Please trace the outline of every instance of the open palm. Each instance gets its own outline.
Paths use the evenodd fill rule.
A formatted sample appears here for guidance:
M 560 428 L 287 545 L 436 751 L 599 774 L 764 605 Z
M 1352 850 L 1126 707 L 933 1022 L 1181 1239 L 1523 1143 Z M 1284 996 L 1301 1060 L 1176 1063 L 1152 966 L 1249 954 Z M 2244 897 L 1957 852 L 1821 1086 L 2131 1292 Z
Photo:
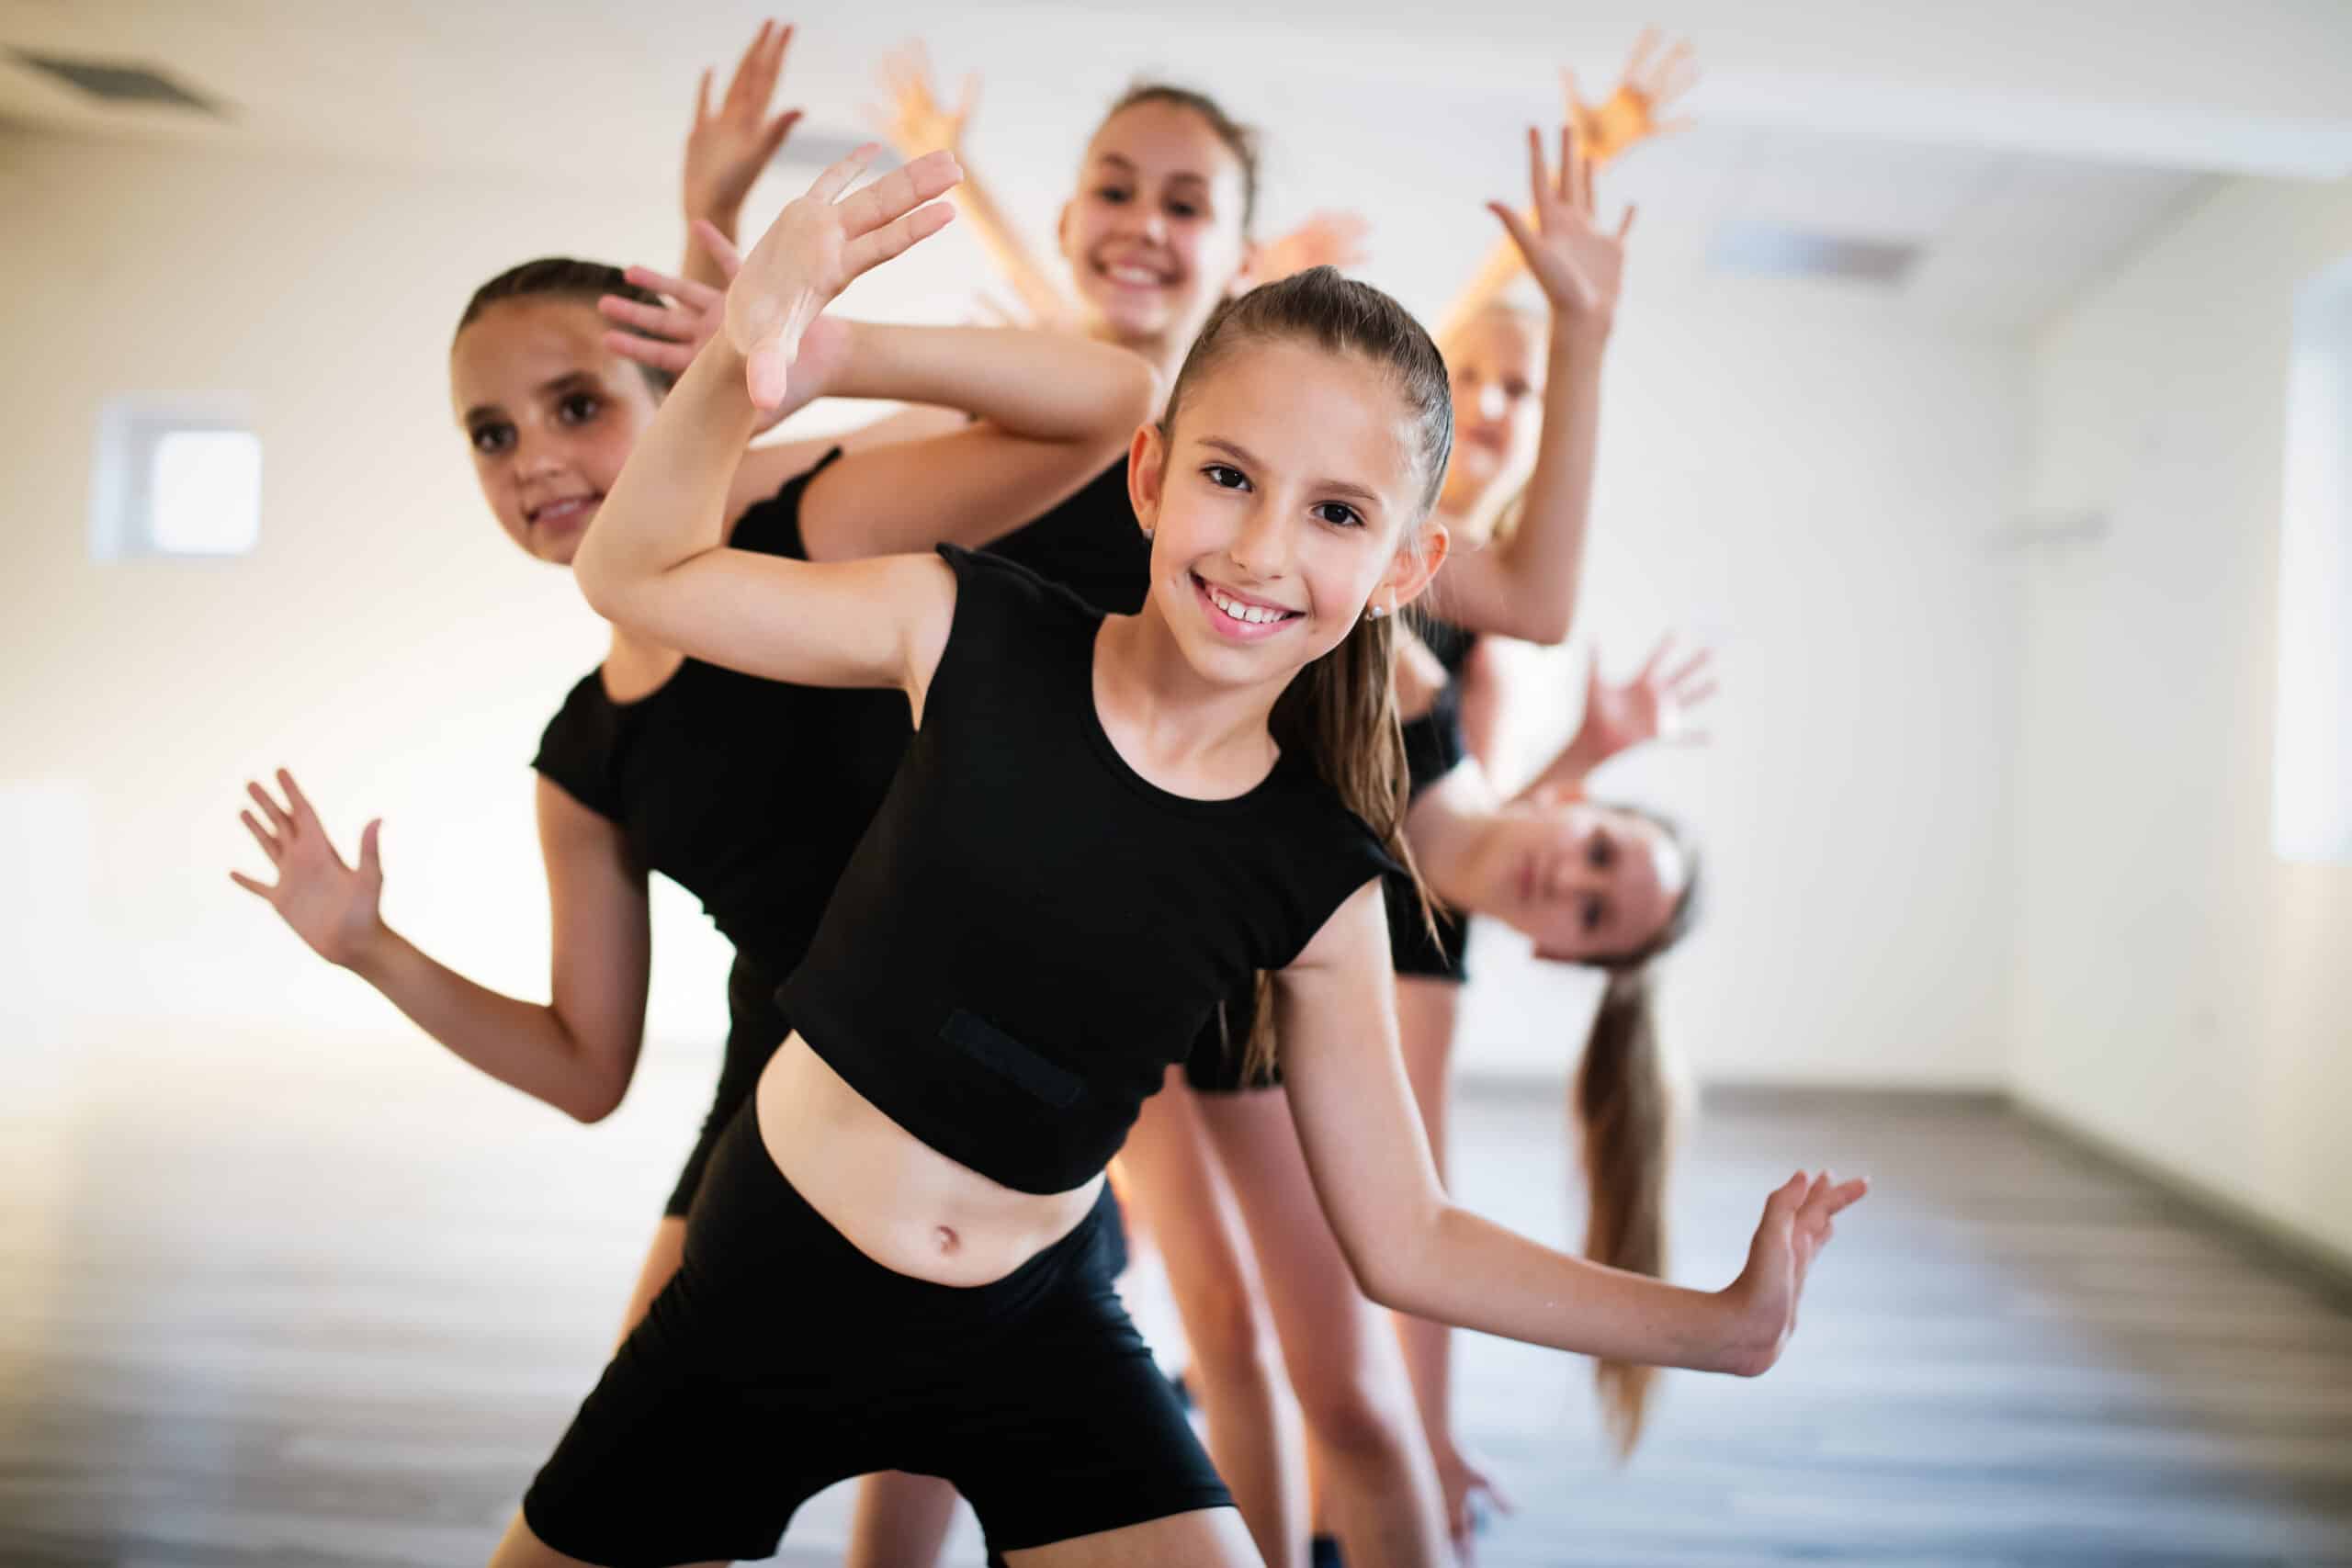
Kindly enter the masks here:
M 793 33 L 793 28 L 764 21 L 741 60 L 716 110 L 711 104 L 712 73 L 707 69 L 699 80 L 694 123 L 687 140 L 682 185 L 688 219 L 726 213 L 729 224 L 762 172 L 769 165 L 803 111 L 793 108 L 771 118 L 767 112 Z
M 247 792 L 267 820 L 257 819 L 251 809 L 239 816 L 274 865 L 278 880 L 268 885 L 232 870 L 232 881 L 269 903 L 294 931 L 320 956 L 340 965 L 353 963 L 380 931 L 379 901 L 383 876 L 378 850 L 380 819 L 368 822 L 361 833 L 357 866 L 346 864 L 335 851 L 319 818 L 288 772 L 280 768 L 275 776 L 286 798 L 282 805 L 260 784 L 248 782 Z
M 1686 39 L 1653 59 L 1661 37 L 1654 27 L 1643 31 L 1611 96 L 1599 106 L 1589 105 L 1581 98 L 1573 72 L 1562 69 L 1569 121 L 1588 155 L 1599 165 L 1611 162 L 1642 141 L 1689 128 L 1690 119 L 1662 120 L 1659 117 L 1676 100 L 1696 85 L 1697 72 L 1691 45 Z
M 1556 173 L 1547 165 L 1541 132 L 1531 127 L 1528 133 L 1532 196 L 1532 221 L 1499 201 L 1487 204 L 1504 224 L 1554 310 L 1564 316 L 1605 321 L 1613 316 L 1622 286 L 1626 239 L 1635 217 L 1630 205 L 1612 234 L 1595 224 L 1591 162 L 1583 155 L 1571 128 L 1560 131 L 1560 161 Z
M 1704 741 L 1705 734 L 1690 727 L 1689 713 L 1715 694 L 1716 682 L 1704 674 L 1712 661 L 1712 651 L 1702 648 L 1670 671 L 1664 666 L 1675 638 L 1665 635 L 1634 677 L 1614 685 L 1603 680 L 1597 652 L 1589 669 L 1584 714 L 1575 747 L 1591 766 L 1651 740 Z
M 952 207 L 932 201 L 959 182 L 962 172 L 948 152 L 929 152 L 845 197 L 842 194 L 880 149 L 869 143 L 824 172 L 806 194 L 786 206 L 744 260 L 726 295 L 724 329 L 731 344 L 747 358 L 750 394 L 755 405 L 766 411 L 781 404 L 803 334 L 839 293 L 862 274 L 944 227 L 954 217 Z
M 957 106 L 951 110 L 940 103 L 932 90 L 930 63 L 924 45 L 915 40 L 886 58 L 881 73 L 888 103 L 870 110 L 867 118 L 903 158 L 910 161 L 932 152 L 960 153 L 963 135 L 978 101 L 978 81 L 977 73 L 967 75 Z

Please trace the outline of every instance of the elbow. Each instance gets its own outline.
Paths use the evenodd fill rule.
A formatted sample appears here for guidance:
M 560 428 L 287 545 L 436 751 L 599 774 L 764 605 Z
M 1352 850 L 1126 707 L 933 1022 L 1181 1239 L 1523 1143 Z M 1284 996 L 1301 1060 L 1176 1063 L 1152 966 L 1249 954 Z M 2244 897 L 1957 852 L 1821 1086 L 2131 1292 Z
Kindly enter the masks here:
M 603 1122 L 617 1111 L 625 1098 L 627 1084 L 595 1079 L 581 1084 L 563 1109 L 581 1125 L 594 1125 Z
M 1119 349 L 1122 361 L 1118 395 L 1106 402 L 1112 416 L 1104 421 L 1106 440 L 1114 434 L 1122 447 L 1130 442 L 1136 428 L 1156 417 L 1165 396 L 1165 384 L 1160 371 L 1137 355 Z
M 1519 640 L 1543 647 L 1555 647 L 1566 641 L 1573 627 L 1573 601 L 1564 598 L 1557 603 L 1531 604 L 1521 607 L 1512 618 L 1514 622 L 1503 634 Z

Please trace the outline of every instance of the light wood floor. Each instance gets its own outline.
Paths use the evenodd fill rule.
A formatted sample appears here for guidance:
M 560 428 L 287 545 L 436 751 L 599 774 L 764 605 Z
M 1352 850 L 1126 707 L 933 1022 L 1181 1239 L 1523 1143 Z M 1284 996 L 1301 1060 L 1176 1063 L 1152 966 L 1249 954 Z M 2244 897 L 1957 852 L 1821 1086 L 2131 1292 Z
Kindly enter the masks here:
M 708 1088 L 705 1063 L 654 1063 L 615 1121 L 583 1131 L 437 1064 L 293 1048 L 267 1070 L 175 1058 L 166 1047 L 0 1112 L 0 1563 L 42 1566 L 272 1563 L 375 1568 L 477 1562 L 601 1365 L 642 1245 Z M 1673 1377 L 1648 1443 L 1624 1471 L 1604 1460 L 1581 1363 L 1510 1344 L 1473 1340 L 1462 1358 L 1466 1431 L 1508 1474 L 1523 1507 L 1482 1540 L 1483 1564 L 2292 1564 L 2352 1563 L 2352 1318 L 2341 1303 L 2147 1187 L 1989 1104 L 1817 1096 L 1717 1103 L 1692 1131 L 1678 1189 L 1679 1276 L 1713 1285 L 1733 1274 L 1763 1194 L 1801 1162 L 1870 1172 L 1879 1184 L 1819 1269 L 1794 1350 L 1762 1382 Z M 1566 1237 L 1566 1179 L 1555 1097 L 1492 1088 L 1469 1096 L 1458 1134 L 1464 1200 L 1537 1235 Z M 837 1561 L 846 1511 L 839 1491 L 804 1509 L 785 1561 Z M 963 1522 L 953 1560 L 978 1562 L 977 1532 Z

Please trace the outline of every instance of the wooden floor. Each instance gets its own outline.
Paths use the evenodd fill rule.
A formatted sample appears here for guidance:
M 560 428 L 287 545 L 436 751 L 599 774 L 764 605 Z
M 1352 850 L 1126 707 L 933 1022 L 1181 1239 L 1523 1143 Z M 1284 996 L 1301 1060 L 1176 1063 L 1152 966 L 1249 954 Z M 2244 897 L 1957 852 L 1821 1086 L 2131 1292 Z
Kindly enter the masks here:
M 708 1087 L 705 1063 L 654 1063 L 619 1118 L 583 1131 L 436 1065 L 288 1049 L 268 1071 L 153 1055 L 0 1111 L 0 1562 L 33 1568 L 268 1563 L 381 1568 L 477 1562 L 601 1364 L 640 1247 Z M 1762 1382 L 1673 1377 L 1647 1444 L 1622 1472 L 1602 1456 L 1581 1362 L 1491 1340 L 1464 1348 L 1465 1430 L 1506 1472 L 1523 1506 L 1480 1544 L 1487 1568 L 1558 1564 L 2352 1564 L 2352 1317 L 2327 1292 L 2190 1217 L 2158 1192 L 1988 1104 L 1810 1097 L 1713 1105 L 1690 1136 L 1678 1190 L 1680 1277 L 1713 1285 L 1732 1276 L 1764 1192 L 1802 1161 L 1870 1173 L 1878 1184 L 1818 1271 L 1793 1351 Z M 1560 1107 L 1551 1096 L 1489 1089 L 1469 1098 L 1459 1132 L 1464 1199 L 1540 1235 L 1566 1235 Z M 846 1511 L 838 1491 L 804 1509 L 785 1562 L 837 1561 Z M 965 1520 L 953 1560 L 978 1562 L 977 1534 Z

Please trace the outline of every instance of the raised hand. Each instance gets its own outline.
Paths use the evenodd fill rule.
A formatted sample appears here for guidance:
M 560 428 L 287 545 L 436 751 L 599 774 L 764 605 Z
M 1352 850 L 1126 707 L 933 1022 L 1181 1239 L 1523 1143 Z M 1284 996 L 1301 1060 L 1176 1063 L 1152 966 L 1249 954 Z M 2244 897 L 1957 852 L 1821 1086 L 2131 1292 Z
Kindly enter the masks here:
M 1560 131 L 1560 164 L 1555 175 L 1547 165 L 1541 133 L 1532 126 L 1529 130 L 1533 224 L 1502 202 L 1487 203 L 1505 227 L 1557 316 L 1603 324 L 1612 319 L 1622 284 L 1625 243 L 1636 212 L 1629 205 L 1613 235 L 1595 226 L 1591 163 L 1581 155 L 1572 127 Z
M 752 186 L 772 161 L 802 111 L 791 108 L 771 118 L 767 113 L 794 28 L 765 21 L 738 63 L 724 97 L 714 112 L 710 105 L 712 73 L 707 68 L 699 80 L 694 122 L 687 140 L 683 179 L 684 209 L 688 220 L 717 219 L 729 226 Z
M 750 254 L 727 291 L 723 327 L 732 346 L 746 357 L 748 389 L 755 407 L 769 411 L 781 404 L 804 335 L 826 307 L 856 277 L 947 225 L 954 208 L 933 200 L 958 183 L 962 173 L 951 152 L 928 152 L 845 197 L 843 193 L 880 149 L 869 143 L 827 170 L 805 195 L 786 206 Z
M 723 327 L 726 289 L 635 265 L 624 273 L 631 284 L 669 298 L 659 306 L 608 294 L 597 301 L 599 311 L 617 326 L 605 333 L 605 344 L 616 355 L 674 375 L 682 374 L 694 356 Z M 823 395 L 847 360 L 848 331 L 831 317 L 820 316 L 805 330 L 794 365 L 793 398 L 764 412 L 753 434 L 762 434 L 798 407 Z M 730 283 L 741 267 L 741 256 L 730 241 L 707 220 L 698 220 L 691 226 L 695 245 L 712 261 L 721 279 Z
M 959 100 L 953 111 L 943 107 L 933 95 L 927 51 L 918 39 L 886 57 L 880 73 L 888 102 L 868 110 L 868 118 L 903 159 L 910 161 L 935 151 L 960 154 L 963 135 L 977 102 L 979 83 L 977 73 L 967 75 Z
M 1260 247 L 1252 272 L 1257 282 L 1272 283 L 1319 265 L 1344 269 L 1363 265 L 1370 256 L 1365 243 L 1370 225 L 1361 214 L 1350 211 L 1316 212 L 1296 228 Z
M 1566 99 L 1568 121 L 1589 159 L 1597 165 L 1611 162 L 1642 141 L 1688 129 L 1692 122 L 1688 118 L 1662 122 L 1657 117 L 1697 83 L 1697 72 L 1691 45 L 1685 39 L 1654 60 L 1652 56 L 1662 38 L 1652 27 L 1641 33 L 1612 96 L 1598 107 L 1588 105 L 1580 96 L 1573 72 L 1564 67 L 1561 73 Z
M 1810 1267 L 1833 1236 L 1835 1216 L 1868 1194 L 1868 1181 L 1860 1179 L 1836 1184 L 1826 1170 L 1809 1180 L 1802 1170 L 1770 1196 L 1753 1242 L 1746 1269 L 1726 1292 L 1736 1312 L 1735 1370 L 1746 1375 L 1758 1375 L 1776 1362 L 1795 1327 L 1802 1293 Z
M 1670 632 L 1660 639 L 1640 669 L 1623 683 L 1611 685 L 1603 680 L 1597 652 L 1589 665 L 1584 715 L 1573 745 L 1590 767 L 1641 744 L 1657 739 L 1692 743 L 1704 742 L 1706 734 L 1689 726 L 1689 714 L 1716 694 L 1717 682 L 1711 677 L 1702 679 L 1713 660 L 1712 650 L 1702 648 L 1668 671 L 1664 664 L 1675 639 Z
M 232 870 L 231 880 L 268 902 L 293 931 L 320 956 L 341 966 L 356 964 L 383 931 L 378 906 L 383 879 L 379 853 L 379 819 L 368 821 L 360 836 L 358 866 L 346 865 L 334 850 L 318 817 L 288 772 L 280 768 L 275 777 L 286 798 L 282 806 L 262 784 L 248 782 L 247 792 L 267 822 L 256 818 L 252 809 L 240 811 L 240 818 L 275 866 L 278 880 L 271 886 Z

